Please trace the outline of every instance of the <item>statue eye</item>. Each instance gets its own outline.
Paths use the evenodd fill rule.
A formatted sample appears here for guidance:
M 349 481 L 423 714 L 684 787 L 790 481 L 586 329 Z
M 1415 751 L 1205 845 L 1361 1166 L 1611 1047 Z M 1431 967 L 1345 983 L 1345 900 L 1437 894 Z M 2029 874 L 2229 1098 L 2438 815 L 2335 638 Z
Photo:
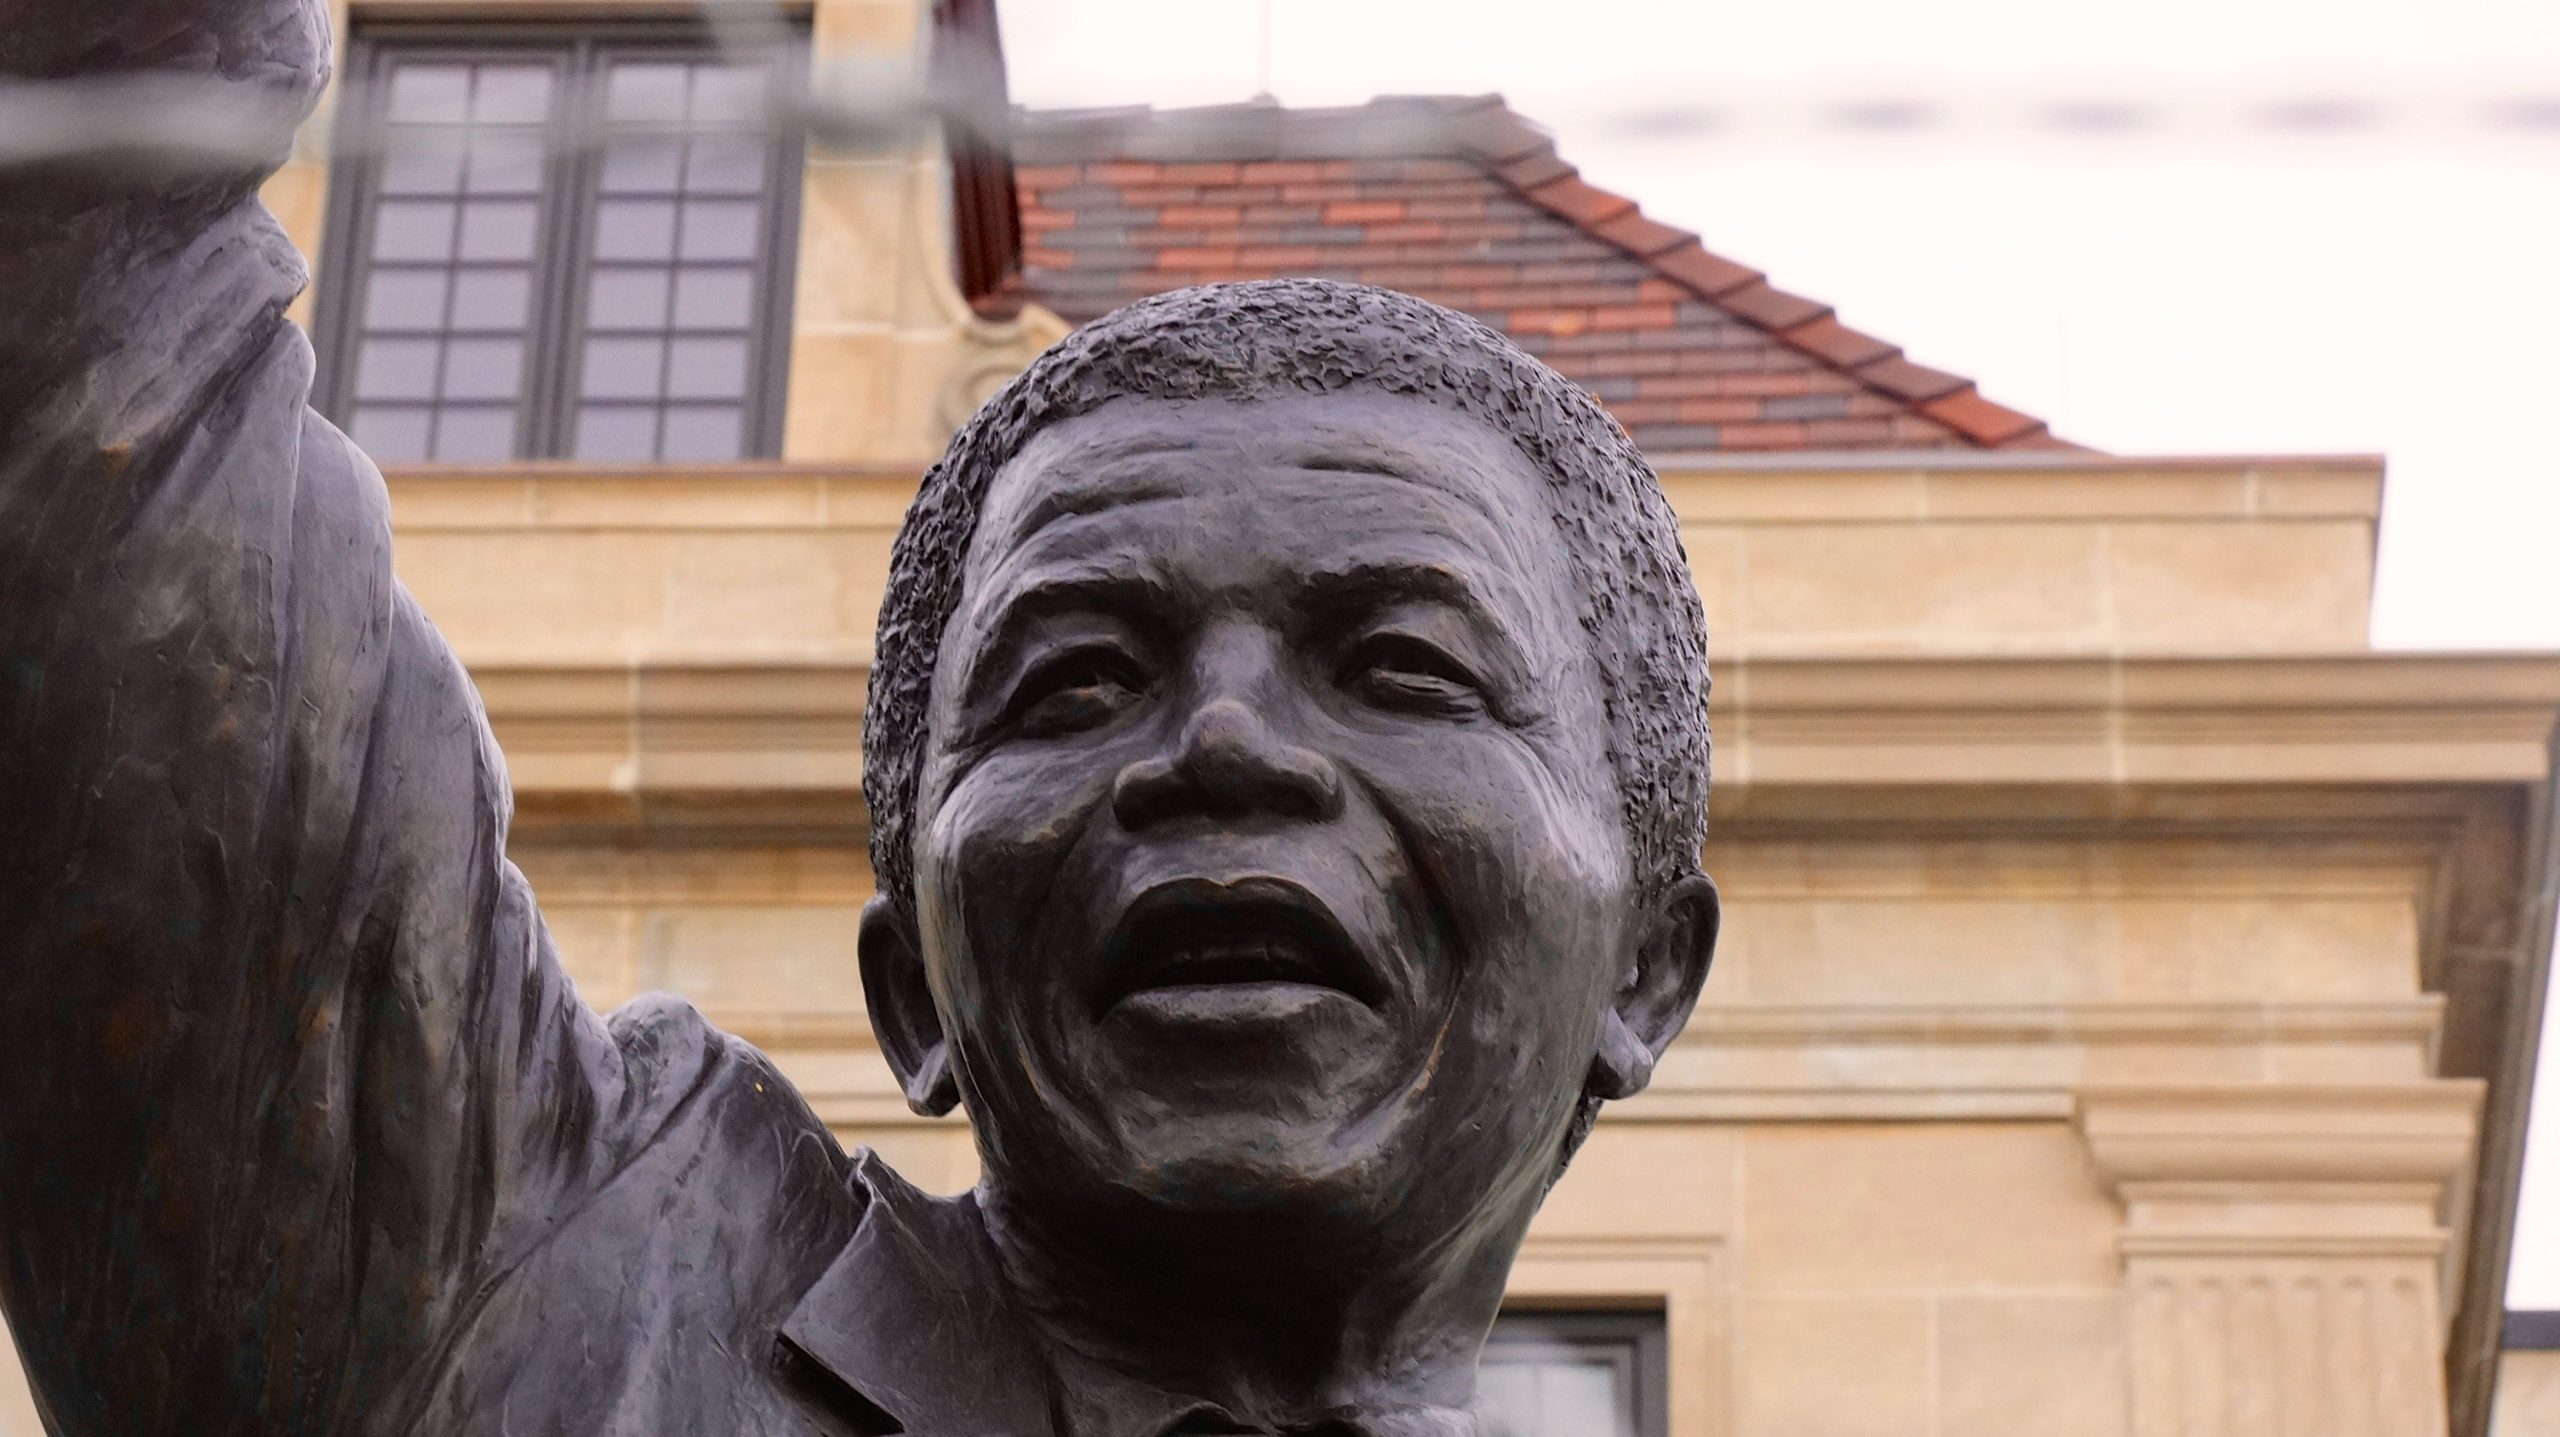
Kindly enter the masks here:
M 1011 706 L 1013 729 L 1027 737 L 1050 737 L 1087 731 L 1104 725 L 1143 695 L 1149 684 L 1136 662 L 1116 646 L 1089 642 L 1066 650 L 1036 664 L 1015 691 Z
M 1345 686 L 1378 706 L 1410 712 L 1455 717 L 1469 716 L 1485 711 L 1478 680 L 1464 665 L 1436 645 L 1405 633 L 1383 633 L 1370 636 L 1353 649 L 1344 674 Z

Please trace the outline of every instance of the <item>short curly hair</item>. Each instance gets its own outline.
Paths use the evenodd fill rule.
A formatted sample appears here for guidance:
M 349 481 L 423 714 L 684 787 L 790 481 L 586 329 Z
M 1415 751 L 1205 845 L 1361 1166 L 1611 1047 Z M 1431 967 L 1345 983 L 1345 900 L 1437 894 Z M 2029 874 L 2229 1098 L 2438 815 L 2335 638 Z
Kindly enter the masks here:
M 1146 298 L 1082 327 L 1044 353 L 980 408 L 925 477 L 893 547 L 863 727 L 864 794 L 872 819 L 871 852 L 882 892 L 914 914 L 913 840 L 931 693 L 943 635 L 961 597 L 964 563 L 991 481 L 1039 430 L 1125 396 L 1177 399 L 1333 392 L 1356 386 L 1413 396 L 1477 418 L 1507 435 L 1547 478 L 1550 509 L 1581 599 L 1579 618 L 1602 679 L 1609 757 L 1617 779 L 1638 889 L 1652 896 L 1699 869 L 1710 778 L 1705 621 L 1671 510 L 1653 471 L 1623 430 L 1589 394 L 1478 321 L 1414 297 L 1369 286 L 1317 280 L 1267 280 L 1200 286 Z

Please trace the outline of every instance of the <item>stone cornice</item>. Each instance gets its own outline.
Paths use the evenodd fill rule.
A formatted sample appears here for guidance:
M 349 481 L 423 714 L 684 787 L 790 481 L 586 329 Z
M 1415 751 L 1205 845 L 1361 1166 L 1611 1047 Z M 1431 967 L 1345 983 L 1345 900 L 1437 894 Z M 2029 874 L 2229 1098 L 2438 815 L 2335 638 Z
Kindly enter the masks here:
M 2221 1085 L 2090 1088 L 2077 1093 L 2076 1123 L 2103 1178 L 2127 1197 L 2192 1196 L 2198 1185 L 2298 1185 L 2383 1184 L 2426 1191 L 2454 1183 L 2467 1168 L 2486 1084 L 2475 1081 L 2435 1080 L 2391 1085 Z
M 2375 1002 L 1869 1006 L 1709 1003 L 1695 1016 L 1642 1097 L 1606 1110 L 1611 1122 L 1772 1121 L 1784 1122 L 2065 1121 L 2098 1105 L 2100 1129 L 2111 1143 L 2171 1130 L 2154 1110 L 2164 1101 L 2179 1114 L 2201 1102 L 2226 1129 L 2329 1101 L 2344 1091 L 2351 1106 L 2393 1102 L 2370 1094 L 2438 1094 L 2400 1102 L 2441 1102 L 2441 1087 L 2471 1092 L 2471 1084 L 2432 1085 L 2418 1075 L 2443 1008 L 2440 999 Z M 712 1014 L 718 1024 L 775 1055 L 831 1122 L 911 1122 L 880 1060 L 868 1024 L 860 1013 L 727 1011 Z M 2285 1050 L 2314 1050 L 2370 1070 L 2406 1072 L 2411 1087 L 2202 1086 L 2204 1075 L 2262 1068 Z M 2123 1062 L 2199 1079 L 2185 1087 L 2129 1089 L 2105 1085 L 2103 1074 Z
M 2250 789 L 2409 795 L 2426 786 L 2536 785 L 2549 774 L 2549 739 L 2560 710 L 2560 657 L 2359 653 L 2325 658 L 1798 658 L 1758 655 L 1721 661 L 1717 673 L 1719 819 L 1783 816 L 1827 791 L 1857 791 L 1861 812 L 1891 819 L 1893 791 L 1911 792 L 1935 819 L 1960 818 L 1967 795 L 1994 799 L 1992 811 L 2013 823 L 2046 792 L 2061 809 L 2102 818 L 2143 808 L 2146 792 Z M 853 821 L 868 656 L 838 653 L 716 665 L 638 661 L 616 666 L 485 660 L 473 669 L 527 809 L 609 819 L 709 804 L 733 815 L 764 808 L 797 819 L 833 805 L 835 824 Z
M 1663 484 L 1685 521 L 1711 524 L 2144 520 L 2375 520 L 2379 511 L 2384 465 L 2367 456 L 2124 458 L 2088 454 L 1931 451 L 1924 455 L 1879 453 L 1663 456 L 1658 463 Z M 486 467 L 401 466 L 386 471 L 400 532 L 487 532 L 596 526 L 677 528 L 709 532 L 795 528 L 895 528 L 919 483 L 916 468 L 756 461 L 701 470 L 672 466 L 615 468 L 566 461 Z
M 2165 1039 L 2205 1042 L 2424 1040 L 2441 1017 L 2442 999 L 2431 996 L 2417 999 L 2319 1002 L 2104 1002 L 1977 1005 L 1871 1005 L 1711 1002 L 1701 1007 L 1678 1041 L 1682 1044 L 1899 1044 L 2043 1046 L 2058 1042 L 2155 1044 Z M 869 1045 L 869 1026 L 861 1015 L 798 1011 L 724 1011 L 712 1015 L 722 1027 L 769 1049 Z M 2225 1093 L 2220 1087 L 2093 1089 L 2099 1101 L 2110 1104 L 2164 1094 Z

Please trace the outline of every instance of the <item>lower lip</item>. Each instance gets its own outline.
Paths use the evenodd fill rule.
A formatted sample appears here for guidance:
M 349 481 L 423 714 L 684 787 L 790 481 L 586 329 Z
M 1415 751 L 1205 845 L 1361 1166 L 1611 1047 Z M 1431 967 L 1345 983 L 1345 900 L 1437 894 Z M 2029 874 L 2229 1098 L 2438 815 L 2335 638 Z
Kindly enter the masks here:
M 1173 1025 L 1245 1025 L 1283 1022 L 1337 1006 L 1362 1007 L 1353 997 L 1335 988 L 1301 982 L 1261 981 L 1253 982 L 1162 986 L 1141 990 L 1122 998 L 1113 1011 L 1141 1020 Z

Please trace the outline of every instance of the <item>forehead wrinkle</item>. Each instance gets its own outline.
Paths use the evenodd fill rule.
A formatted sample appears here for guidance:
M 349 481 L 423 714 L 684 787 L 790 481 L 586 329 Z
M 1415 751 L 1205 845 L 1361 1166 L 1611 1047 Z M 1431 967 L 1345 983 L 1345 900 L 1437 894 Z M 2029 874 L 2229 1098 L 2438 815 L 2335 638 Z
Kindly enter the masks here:
M 1146 461 L 1199 448 L 1196 434 L 1154 431 L 1116 435 L 1068 422 L 1064 426 L 1041 431 L 992 481 L 978 538 L 998 538 L 1010 548 L 1017 547 L 1053 521 L 1180 493 L 1178 474 Z

